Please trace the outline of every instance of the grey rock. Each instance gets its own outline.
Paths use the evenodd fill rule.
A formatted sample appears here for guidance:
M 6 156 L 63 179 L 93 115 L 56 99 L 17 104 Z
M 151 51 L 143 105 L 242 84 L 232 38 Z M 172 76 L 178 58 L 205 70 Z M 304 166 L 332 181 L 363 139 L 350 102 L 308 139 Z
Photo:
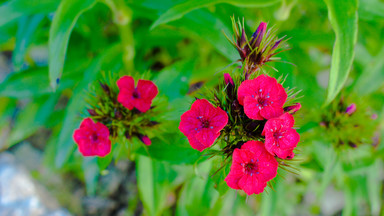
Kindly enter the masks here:
M 36 184 L 25 169 L 16 163 L 16 161 L 13 155 L 5 152 L 0 153 L 0 216 L 52 216 L 50 215 L 58 216 L 67 216 L 72 215 L 64 209 L 60 208 L 56 201 L 48 193 L 41 185 Z

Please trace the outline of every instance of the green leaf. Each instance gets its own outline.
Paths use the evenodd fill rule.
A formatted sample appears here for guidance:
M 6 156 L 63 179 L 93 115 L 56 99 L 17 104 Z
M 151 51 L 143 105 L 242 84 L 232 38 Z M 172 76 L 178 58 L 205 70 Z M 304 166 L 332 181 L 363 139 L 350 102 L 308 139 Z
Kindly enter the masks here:
M 48 71 L 47 67 L 38 68 L 30 69 L 17 73 L 13 73 L 9 74 L 6 78 L 0 85 L 0 96 L 10 97 L 15 98 L 27 98 L 39 96 L 53 93 L 53 91 L 49 84 L 49 81 L 46 75 Z M 77 61 L 70 64 L 66 69 L 67 73 L 62 77 L 66 77 L 65 78 L 56 92 L 59 92 L 67 88 L 73 87 L 82 76 L 84 71 L 89 64 L 89 60 L 85 60 L 82 62 Z
M 188 14 L 182 19 L 172 24 L 181 28 L 193 34 L 193 36 L 199 37 L 205 40 L 211 44 L 217 51 L 229 60 L 233 61 L 239 58 L 236 51 L 226 38 L 223 33 L 230 34 L 231 31 L 229 27 L 218 17 L 204 9 L 200 9 L 192 12 Z
M 366 67 L 358 79 L 355 85 L 355 92 L 358 94 L 362 95 L 366 95 L 371 93 L 375 91 L 380 87 L 383 85 L 384 79 L 384 60 L 383 62 L 384 56 L 384 46 L 383 46 L 380 51 Z
M 177 203 L 177 211 L 178 215 L 206 215 L 206 213 L 210 211 L 219 197 L 219 193 L 214 189 L 212 180 L 209 176 L 205 179 L 195 177 L 191 179 L 184 185 L 179 199 Z
M 171 101 L 178 98 L 184 97 L 187 93 L 189 89 L 189 81 L 194 65 L 194 61 L 181 61 L 163 69 L 160 74 L 155 81 L 157 85 L 160 92 L 168 97 Z M 168 87 L 172 86 L 172 88 Z
M 136 160 L 137 182 L 140 197 L 143 203 L 144 207 L 147 212 L 147 215 L 155 215 L 153 216 L 161 215 L 165 207 L 167 199 L 167 196 L 170 191 L 170 183 L 175 177 L 176 173 L 165 163 L 156 161 L 144 156 L 139 155 Z
M 103 66 L 111 70 L 116 63 L 116 59 L 119 59 L 121 62 L 121 58 L 116 58 L 121 54 L 121 50 L 119 44 L 110 47 L 101 55 L 94 60 L 85 72 L 83 79 L 74 90 L 73 94 L 67 106 L 65 117 L 62 128 L 57 145 L 58 145 L 56 155 L 55 162 L 56 168 L 61 168 L 68 159 L 70 155 L 73 151 L 75 146 L 72 137 L 73 131 L 79 126 L 81 119 L 80 112 L 85 109 L 86 103 L 84 99 L 87 95 L 85 91 L 89 84 L 93 82 L 98 76 L 101 69 L 103 69 Z
M 41 13 L 47 14 L 54 11 L 57 7 L 59 3 L 59 1 L 55 0 L 12 0 L 5 3 L 0 6 L 0 26 L 2 26 L 7 23 L 12 21 L 24 15 L 29 15 Z
M 381 200 L 382 194 L 382 187 L 383 187 L 381 182 L 382 180 L 380 176 L 382 176 L 382 166 L 383 168 L 382 163 L 380 160 L 376 160 L 374 164 L 370 167 L 367 170 L 368 174 L 367 175 L 367 185 L 370 203 L 371 210 L 371 214 L 374 215 L 379 215 L 380 211 Z
M 108 167 L 111 162 L 113 158 L 113 154 L 111 153 L 109 154 L 104 157 L 98 157 L 97 160 L 97 164 L 100 171 L 104 170 Z M 116 146 L 117 145 L 112 145 L 112 149 L 114 149 Z
M 145 150 L 144 147 L 139 149 L 137 153 L 144 155 L 148 155 L 155 159 L 165 161 L 176 164 L 194 164 L 201 154 L 200 152 L 192 148 L 187 141 L 186 137 L 184 137 L 179 134 L 166 134 L 167 140 L 161 140 L 157 138 L 152 139 L 152 145 L 148 147 L 148 151 Z
M 364 0 L 359 2 L 359 11 L 358 9 L 359 15 L 359 19 L 370 20 L 378 20 L 384 18 L 384 2 L 383 2 L 379 0 Z
M 8 76 L 0 85 L 0 95 L 2 96 L 18 98 L 27 97 L 31 97 L 40 95 L 45 94 L 52 93 L 52 89 L 47 85 L 48 81 L 48 77 L 46 76 L 47 68 L 37 68 L 39 69 L 28 70 L 21 73 L 13 73 Z
M 152 30 L 159 25 L 182 18 L 186 14 L 194 10 L 212 5 L 221 3 L 225 3 L 241 7 L 264 7 L 272 5 L 280 1 L 281 0 L 252 0 L 254 1 L 246 0 L 190 0 L 174 6 L 168 10 L 163 14 L 155 21 L 151 27 Z
M 55 14 L 50 30 L 49 35 L 49 72 L 50 84 L 54 90 L 55 90 L 60 80 L 64 65 L 65 56 L 71 32 L 73 28 L 81 14 L 90 9 L 96 4 L 96 0 L 85 0 L 81 1 L 73 0 L 63 0 L 60 4 L 58 9 Z
M 39 25 L 43 19 L 45 15 L 37 14 L 39 15 L 30 16 L 26 16 L 21 18 L 18 26 L 18 30 L 16 36 L 16 43 L 15 47 L 13 51 L 12 60 L 14 68 L 15 71 L 19 71 L 21 68 L 24 62 L 24 58 L 27 51 L 28 45 L 32 42 L 34 34 L 36 33 Z
M 91 196 L 95 195 L 97 187 L 98 178 L 100 174 L 100 171 L 98 165 L 98 157 L 87 157 L 83 158 L 83 163 L 82 165 L 84 173 L 84 179 L 85 179 L 87 195 Z
M 8 139 L 8 148 L 15 144 L 21 141 L 35 133 L 40 127 L 44 125 L 46 121 L 49 117 L 52 112 L 53 111 L 58 99 L 59 94 L 53 94 L 53 95 L 39 99 L 36 99 L 25 107 L 16 118 L 16 122 Z
M 328 14 L 330 22 L 334 30 L 336 37 L 333 49 L 332 56 L 332 60 L 329 78 L 327 99 L 326 100 L 326 104 L 329 104 L 336 96 L 342 88 L 347 78 L 351 68 L 354 56 L 354 49 L 357 38 L 357 33 L 358 29 L 357 24 L 357 0 L 340 1 L 338 0 L 325 0 L 328 8 Z

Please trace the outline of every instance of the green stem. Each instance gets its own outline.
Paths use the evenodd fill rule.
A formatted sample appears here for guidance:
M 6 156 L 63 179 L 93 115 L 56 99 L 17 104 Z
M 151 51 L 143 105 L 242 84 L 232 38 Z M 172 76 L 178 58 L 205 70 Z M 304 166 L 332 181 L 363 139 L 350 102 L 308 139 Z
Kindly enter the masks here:
M 126 72 L 127 71 L 133 74 L 134 70 L 134 58 L 135 54 L 134 43 L 133 33 L 131 28 L 132 16 L 132 12 L 130 8 L 125 4 L 124 0 L 103 0 L 104 3 L 108 5 L 113 13 L 114 17 L 114 23 L 118 26 L 119 30 L 120 36 L 123 52 L 123 61 Z

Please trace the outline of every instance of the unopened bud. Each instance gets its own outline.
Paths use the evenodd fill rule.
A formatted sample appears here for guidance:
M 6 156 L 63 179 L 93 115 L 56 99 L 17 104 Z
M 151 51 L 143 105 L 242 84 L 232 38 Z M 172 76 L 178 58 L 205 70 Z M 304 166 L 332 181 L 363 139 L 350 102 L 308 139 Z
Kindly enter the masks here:
M 266 31 L 267 25 L 267 23 L 263 22 L 261 22 L 257 29 L 252 36 L 253 37 L 252 42 L 252 44 L 255 39 L 256 39 L 256 43 L 255 43 L 254 47 L 259 47 L 264 35 Z
M 240 112 L 241 110 L 241 106 L 238 101 L 237 99 L 234 99 L 232 103 L 232 110 L 236 112 Z
M 146 145 L 148 146 L 151 145 L 151 141 L 148 136 L 142 135 L 141 134 L 138 136 L 141 141 Z
M 87 109 L 88 113 L 92 116 L 97 116 L 97 114 L 95 110 L 91 109 Z
M 352 115 L 356 110 L 356 105 L 357 104 L 353 103 L 347 107 L 345 113 L 349 115 Z
M 291 113 L 289 114 L 293 114 L 295 113 L 299 110 L 301 109 L 301 104 L 299 103 L 297 103 L 291 106 L 285 107 L 284 106 L 284 111 L 287 112 Z
M 159 124 L 159 122 L 154 121 L 150 121 L 148 125 L 149 126 L 155 126 Z
M 358 146 L 356 144 L 350 141 L 349 140 L 348 145 L 351 147 L 356 148 Z
M 130 140 L 131 138 L 131 136 L 127 130 L 124 134 L 127 139 Z
M 110 93 L 110 89 L 108 85 L 103 83 L 99 81 L 99 83 L 105 93 L 109 94 Z
M 225 73 L 224 75 L 224 79 L 227 86 L 229 83 L 234 86 L 234 82 L 232 78 L 229 73 Z
M 122 118 L 122 114 L 117 110 L 115 110 L 114 114 L 117 119 L 121 119 Z
M 379 116 L 375 113 L 371 115 L 371 119 L 374 120 L 376 120 L 378 117 Z

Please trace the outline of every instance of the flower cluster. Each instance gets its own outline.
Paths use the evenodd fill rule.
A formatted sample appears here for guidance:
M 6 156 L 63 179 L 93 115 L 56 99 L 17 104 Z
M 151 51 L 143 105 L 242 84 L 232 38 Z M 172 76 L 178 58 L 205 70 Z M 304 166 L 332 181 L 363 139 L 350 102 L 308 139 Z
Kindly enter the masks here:
M 283 87 L 281 78 L 277 79 L 266 74 L 262 74 L 260 68 L 267 62 L 272 60 L 273 52 L 278 49 L 283 39 L 277 39 L 270 30 L 266 29 L 266 23 L 261 23 L 249 41 L 243 28 L 240 37 L 238 26 L 234 25 L 236 41 L 234 45 L 240 54 L 242 64 L 241 73 L 224 74 L 224 85 L 220 85 L 212 94 L 208 93 L 204 95 L 207 99 L 196 99 L 189 110 L 184 113 L 181 117 L 179 129 L 187 138 L 192 148 L 202 151 L 209 148 L 207 154 L 224 156 L 224 164 L 227 158 L 232 158 L 232 164 L 225 181 L 230 188 L 243 190 L 248 195 L 262 193 L 268 182 L 274 178 L 277 174 L 278 167 L 286 166 L 295 157 L 294 150 L 300 140 L 300 136 L 294 128 L 294 115 L 301 107 L 301 103 L 294 103 L 295 97 L 293 90 Z
M 98 156 L 103 157 L 111 152 L 111 140 L 122 134 L 128 139 L 136 137 L 146 145 L 151 145 L 151 141 L 149 137 L 145 135 L 145 131 L 152 128 L 159 123 L 152 120 L 151 116 L 157 115 L 155 110 L 151 106 L 153 100 L 158 93 L 158 89 L 152 81 L 139 79 L 136 88 L 134 78 L 130 76 L 123 76 L 117 82 L 118 89 L 114 86 L 110 86 L 101 82 L 100 84 L 103 91 L 96 97 L 91 109 L 87 109 L 90 117 L 84 119 L 81 123 L 80 128 L 76 129 L 73 135 L 73 139 L 78 145 L 80 153 L 84 156 Z M 133 121 L 140 118 L 140 121 Z
M 313 136 L 317 136 L 319 134 L 326 134 L 326 136 L 319 136 L 323 139 L 325 139 L 329 142 L 334 144 L 336 149 L 343 149 L 356 148 L 364 144 L 370 144 L 375 148 L 378 144 L 377 135 L 374 134 L 378 127 L 377 114 L 372 112 L 372 108 L 367 106 L 366 99 L 353 94 L 348 93 L 348 97 L 344 96 L 337 97 L 329 106 L 322 110 L 319 121 L 320 122 L 320 126 Z M 355 133 L 358 128 L 359 133 Z M 319 139 L 319 137 L 314 137 L 314 139 Z

